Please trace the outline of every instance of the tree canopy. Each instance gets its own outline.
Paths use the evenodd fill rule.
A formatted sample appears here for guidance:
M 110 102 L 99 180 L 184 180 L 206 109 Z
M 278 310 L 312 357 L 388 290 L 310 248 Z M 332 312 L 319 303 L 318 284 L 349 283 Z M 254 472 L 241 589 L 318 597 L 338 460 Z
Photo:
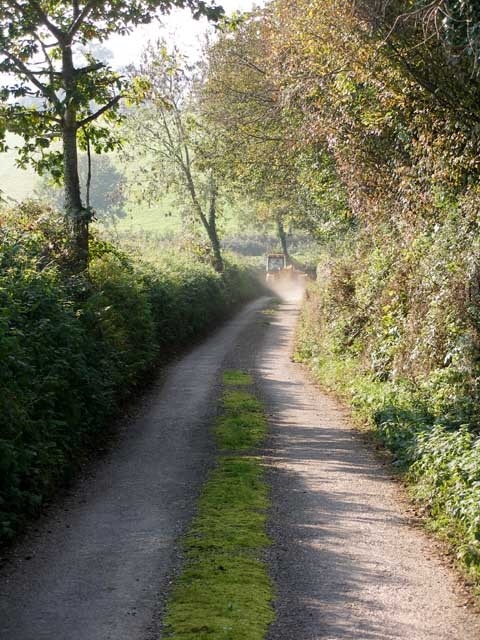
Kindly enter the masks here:
M 222 172 L 219 160 L 221 141 L 217 132 L 209 130 L 198 106 L 198 89 L 203 79 L 202 67 L 191 63 L 175 48 L 170 49 L 165 41 L 159 41 L 146 48 L 140 64 L 132 71 L 137 89 L 139 104 L 131 109 L 125 121 L 127 144 L 127 158 L 142 169 L 136 171 L 138 184 L 142 192 L 150 200 L 159 197 L 162 191 L 172 190 L 188 198 L 193 216 L 202 226 L 208 237 L 214 267 L 221 272 L 223 268 L 217 224 L 222 187 Z
M 65 188 L 65 209 L 71 223 L 75 262 L 80 269 L 85 268 L 88 260 L 88 225 L 92 214 L 82 203 L 78 174 L 77 145 L 88 139 L 98 153 L 110 149 L 114 143 L 114 137 L 108 123 L 117 117 L 119 103 L 126 90 L 125 78 L 96 56 L 89 44 L 103 42 L 113 33 L 126 34 L 136 25 L 149 23 L 159 14 L 168 12 L 174 7 L 189 7 L 196 18 L 204 15 L 213 20 L 218 19 L 223 12 L 222 8 L 201 0 L 146 0 L 124 1 L 106 4 L 97 0 L 73 0 L 67 3 L 56 0 L 9 0 L 0 2 L 0 72 L 12 77 L 12 82 L 4 84 L 2 91 L 3 113 L 1 132 L 8 129 L 23 136 L 25 141 L 21 154 L 21 162 L 26 163 L 32 161 L 40 173 L 46 169 L 63 180 Z M 52 142 L 61 139 L 62 151 L 52 149 Z M 31 98 L 27 106 L 21 99 Z

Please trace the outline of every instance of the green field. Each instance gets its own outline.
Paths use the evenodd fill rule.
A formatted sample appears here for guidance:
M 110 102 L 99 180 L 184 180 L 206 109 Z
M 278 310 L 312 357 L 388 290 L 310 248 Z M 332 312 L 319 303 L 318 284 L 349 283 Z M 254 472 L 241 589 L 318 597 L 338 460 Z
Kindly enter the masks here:
M 189 202 L 183 203 L 173 193 L 159 194 L 157 202 L 149 203 L 130 200 L 125 207 L 126 213 L 125 217 L 115 219 L 113 227 L 116 233 L 123 235 L 144 233 L 164 238 L 197 232 L 203 233 L 200 224 L 192 221 L 186 213 Z M 20 201 L 34 196 L 41 185 L 41 179 L 32 168 L 21 169 L 16 165 L 17 153 L 16 147 L 21 143 L 21 137 L 8 134 L 6 139 L 10 150 L 0 155 L 0 191 L 9 200 Z M 252 213 L 248 209 L 249 205 L 245 202 L 225 202 L 220 209 L 218 224 L 221 237 L 234 238 L 246 234 L 253 235 L 257 232 L 244 221 L 252 218 Z M 120 160 L 114 156 L 113 160 L 118 169 L 122 171 Z M 100 219 L 100 229 L 105 226 Z M 113 225 L 108 224 L 109 229 Z
M 184 212 L 188 209 L 188 205 L 183 204 L 172 194 L 160 195 L 157 202 L 152 204 L 131 202 L 127 205 L 127 216 L 117 220 L 115 227 L 119 233 L 132 232 L 145 232 L 161 236 L 179 235 L 183 233 L 188 233 L 201 228 L 199 222 L 193 222 L 190 216 L 186 216 Z M 229 236 L 242 235 L 241 220 L 242 211 L 240 205 L 234 206 L 228 203 L 222 207 L 218 222 L 220 232 L 222 236 Z
M 7 134 L 7 143 L 11 148 L 6 152 L 0 154 L 0 190 L 7 198 L 19 201 L 34 195 L 34 191 L 39 182 L 39 178 L 31 168 L 25 170 L 21 169 L 16 166 L 17 152 L 15 148 L 21 140 L 18 136 Z
M 127 215 L 123 218 L 118 219 L 116 225 L 116 230 L 121 233 L 128 233 L 129 231 L 137 233 L 142 231 L 163 236 L 176 235 L 181 232 L 184 227 L 184 223 L 179 210 L 176 206 L 172 196 L 166 196 L 156 203 L 149 204 L 145 203 L 128 203 L 126 209 Z
M 134 233 L 145 232 L 161 236 L 168 236 L 177 235 L 192 228 L 192 224 L 186 221 L 182 212 L 184 208 L 172 194 L 159 195 L 157 203 L 136 202 L 130 201 L 126 207 L 126 216 L 116 220 L 115 228 L 120 233 Z M 8 200 L 21 201 L 35 195 L 35 191 L 40 185 L 41 179 L 32 168 L 24 169 L 19 168 L 16 163 L 17 157 L 16 147 L 21 141 L 20 137 L 8 133 L 7 142 L 10 148 L 7 152 L 0 154 L 0 190 Z M 232 218 L 230 210 L 228 219 Z M 231 221 L 227 225 L 231 227 Z

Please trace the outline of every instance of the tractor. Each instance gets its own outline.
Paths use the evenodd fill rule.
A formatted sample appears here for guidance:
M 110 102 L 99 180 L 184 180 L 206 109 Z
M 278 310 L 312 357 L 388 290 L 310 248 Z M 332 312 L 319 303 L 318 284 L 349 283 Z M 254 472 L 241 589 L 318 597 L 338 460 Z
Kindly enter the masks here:
M 266 283 L 269 288 L 282 295 L 289 292 L 289 294 L 303 292 L 307 284 L 308 276 L 305 272 L 299 269 L 297 263 L 292 259 L 289 260 L 285 254 L 281 253 L 276 253 L 267 255 L 266 264 Z
M 281 253 L 274 254 L 268 254 L 266 262 L 266 282 L 272 284 L 282 282 L 289 274 L 291 270 L 287 266 L 287 258 L 285 254 Z

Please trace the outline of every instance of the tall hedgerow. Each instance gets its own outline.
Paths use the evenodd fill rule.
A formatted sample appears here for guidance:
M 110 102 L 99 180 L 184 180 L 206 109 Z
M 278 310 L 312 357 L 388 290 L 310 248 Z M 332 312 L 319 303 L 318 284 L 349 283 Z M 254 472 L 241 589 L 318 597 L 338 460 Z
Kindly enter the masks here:
M 227 315 L 230 310 L 254 294 L 253 280 L 239 267 L 229 264 L 223 277 L 191 256 L 176 257 L 173 253 L 165 256 L 154 265 L 132 257 L 112 244 L 97 239 L 92 242 L 89 278 L 72 275 L 69 262 L 68 237 L 61 218 L 54 212 L 34 203 L 28 203 L 9 211 L 3 211 L 0 217 L 0 488 L 0 538 L 9 539 L 31 513 L 35 513 L 52 488 L 74 471 L 80 452 L 94 441 L 116 409 L 117 405 L 156 363 L 161 363 L 169 353 L 190 341 Z

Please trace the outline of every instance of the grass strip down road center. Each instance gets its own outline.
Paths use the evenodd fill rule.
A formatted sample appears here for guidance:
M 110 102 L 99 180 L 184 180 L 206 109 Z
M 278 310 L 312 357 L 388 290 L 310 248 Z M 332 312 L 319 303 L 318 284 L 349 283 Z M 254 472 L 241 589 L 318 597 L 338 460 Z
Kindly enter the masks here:
M 266 532 L 267 513 L 270 505 L 269 490 L 265 481 L 263 464 L 252 451 L 263 443 L 267 428 L 267 420 L 261 403 L 247 388 L 252 386 L 253 380 L 249 374 L 239 371 L 226 371 L 223 378 L 226 389 L 223 396 L 221 414 L 216 423 L 214 431 L 221 454 L 202 491 L 197 514 L 183 542 L 184 567 L 174 584 L 166 609 L 165 622 L 165 637 L 178 640 L 263 640 L 274 617 L 273 606 L 273 588 L 264 557 L 265 551 L 270 542 Z

